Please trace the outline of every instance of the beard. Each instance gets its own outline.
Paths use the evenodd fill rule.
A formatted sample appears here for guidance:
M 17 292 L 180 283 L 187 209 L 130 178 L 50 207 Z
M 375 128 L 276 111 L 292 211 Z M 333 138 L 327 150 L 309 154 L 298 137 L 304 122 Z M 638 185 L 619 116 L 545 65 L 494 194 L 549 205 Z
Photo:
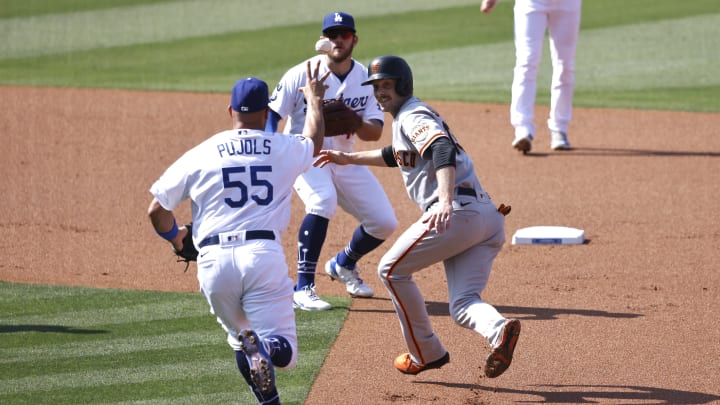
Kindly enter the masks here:
M 327 55 L 330 60 L 335 63 L 339 63 L 343 62 L 348 59 L 351 58 L 353 49 L 354 49 L 354 44 L 350 44 L 349 46 L 344 49 L 337 51 L 333 49 Z

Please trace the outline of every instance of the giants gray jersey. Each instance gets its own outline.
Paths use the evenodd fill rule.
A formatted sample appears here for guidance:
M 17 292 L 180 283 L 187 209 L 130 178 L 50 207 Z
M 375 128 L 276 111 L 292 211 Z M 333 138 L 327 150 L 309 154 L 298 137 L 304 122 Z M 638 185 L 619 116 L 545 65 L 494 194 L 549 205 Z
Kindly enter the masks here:
M 196 244 L 212 234 L 238 230 L 262 229 L 273 230 L 280 234 L 287 228 L 290 218 L 290 201 L 294 179 L 312 165 L 314 146 L 311 140 L 300 135 L 286 136 L 258 130 L 239 129 L 220 132 L 188 151 L 169 167 L 165 172 L 151 187 L 150 191 L 165 209 L 172 210 L 186 198 L 192 199 L 193 238 Z
M 328 87 L 325 93 L 325 99 L 334 99 L 340 97 L 360 116 L 366 120 L 375 119 L 384 122 L 384 114 L 374 96 L 372 86 L 362 86 L 361 83 L 367 79 L 367 69 L 357 61 L 353 60 L 353 65 L 342 82 L 334 74 L 330 74 L 325 82 Z M 284 129 L 284 133 L 302 133 L 306 114 L 306 102 L 303 93 L 298 90 L 306 84 L 307 60 L 287 71 L 274 90 L 270 98 L 269 107 L 280 115 L 283 119 L 287 118 Z M 332 149 L 350 152 L 355 141 L 354 137 L 344 136 L 326 137 L 322 149 Z M 320 59 L 319 77 L 329 70 L 326 61 L 326 55 L 317 55 L 310 59 L 313 68 Z
M 422 156 L 433 141 L 442 136 L 449 137 L 456 146 L 457 151 L 456 166 L 455 187 L 474 188 L 478 194 L 483 191 L 475 172 L 473 163 L 471 159 L 460 146 L 442 117 L 430 107 L 415 97 L 411 97 L 401 108 L 392 124 L 393 131 L 392 146 L 394 155 L 402 174 L 409 197 L 419 205 L 423 211 L 438 198 L 438 184 L 432 159 L 426 160 Z

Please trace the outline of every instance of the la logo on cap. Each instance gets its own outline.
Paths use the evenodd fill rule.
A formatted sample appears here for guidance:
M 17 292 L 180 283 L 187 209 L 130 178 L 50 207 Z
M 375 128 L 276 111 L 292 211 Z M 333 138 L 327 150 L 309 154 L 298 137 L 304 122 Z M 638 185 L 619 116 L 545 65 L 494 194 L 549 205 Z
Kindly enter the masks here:
M 339 23 L 343 21 L 343 19 L 340 13 L 336 12 L 335 14 L 334 21 Z

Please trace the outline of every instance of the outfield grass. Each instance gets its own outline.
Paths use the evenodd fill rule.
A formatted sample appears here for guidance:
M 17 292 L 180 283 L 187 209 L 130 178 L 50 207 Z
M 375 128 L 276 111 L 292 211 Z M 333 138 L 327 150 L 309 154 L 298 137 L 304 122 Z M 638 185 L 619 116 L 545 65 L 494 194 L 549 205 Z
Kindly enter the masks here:
M 0 84 L 224 92 L 241 76 L 257 76 L 274 85 L 286 69 L 313 53 L 312 47 L 319 34 L 319 21 L 324 13 L 337 7 L 336 2 L 316 2 L 300 7 L 290 0 L 244 4 L 230 0 L 176 1 L 105 0 L 96 2 L 65 0 L 50 2 L 11 0 L 0 16 L 0 34 L 9 39 L 0 44 Z M 720 46 L 715 39 L 720 33 L 720 2 L 712 0 L 673 1 L 669 0 L 585 0 L 576 67 L 576 106 L 667 109 L 697 111 L 720 111 L 719 85 Z M 480 14 L 478 0 L 391 2 L 373 0 L 361 3 L 345 2 L 344 9 L 356 15 L 360 41 L 355 55 L 363 64 L 379 54 L 398 53 L 413 65 L 417 95 L 426 99 L 508 103 L 514 57 L 512 38 L 512 2 L 502 0 L 491 15 Z M 538 104 L 547 104 L 551 70 L 546 48 L 538 80 Z
M 55 404 L 150 403 L 154 404 L 253 403 L 254 399 L 236 368 L 233 352 L 225 342 L 225 335 L 208 309 L 207 303 L 199 293 L 175 293 L 0 283 L 0 404 L 35 404 L 51 402 Z M 300 358 L 295 370 L 277 372 L 279 390 L 286 404 L 302 404 L 348 312 L 350 299 L 346 297 L 325 297 L 333 306 L 333 310 L 320 313 L 297 311 Z

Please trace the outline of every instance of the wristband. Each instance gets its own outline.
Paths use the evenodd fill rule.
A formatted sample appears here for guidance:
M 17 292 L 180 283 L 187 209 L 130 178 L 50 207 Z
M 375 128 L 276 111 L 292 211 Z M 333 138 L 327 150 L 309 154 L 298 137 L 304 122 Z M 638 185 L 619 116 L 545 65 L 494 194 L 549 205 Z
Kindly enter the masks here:
M 156 232 L 159 236 L 168 241 L 172 241 L 176 236 L 177 235 L 179 230 L 175 219 L 173 219 L 173 225 L 171 229 L 169 231 L 165 232 L 159 232 L 156 228 Z

